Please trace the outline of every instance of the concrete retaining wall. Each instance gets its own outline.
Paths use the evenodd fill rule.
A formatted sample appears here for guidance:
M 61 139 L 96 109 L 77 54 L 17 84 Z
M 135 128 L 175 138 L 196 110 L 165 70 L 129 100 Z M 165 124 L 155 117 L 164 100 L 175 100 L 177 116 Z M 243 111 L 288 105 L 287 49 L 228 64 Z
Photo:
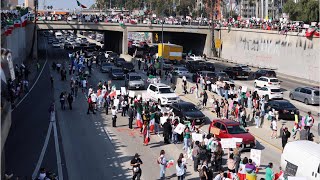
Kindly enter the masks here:
M 311 81 L 320 82 L 320 71 L 319 67 L 320 63 L 320 39 L 318 38 L 309 39 L 300 35 L 299 37 L 297 33 L 285 35 L 278 34 L 277 32 L 257 30 L 232 29 L 229 33 L 228 30 L 222 30 L 219 32 L 215 32 L 215 38 L 221 36 L 222 42 L 221 58 L 227 59 L 232 62 L 251 65 L 259 67 L 274 68 L 280 73 L 309 80 Z
M 2 48 L 10 49 L 12 52 L 12 59 L 14 64 L 20 64 L 24 61 L 25 61 L 30 52 L 32 43 L 32 36 L 33 26 L 34 25 L 30 24 L 25 27 L 17 28 L 13 30 L 11 35 L 6 36 L 3 34 L 1 39 L 2 43 L 1 41 Z

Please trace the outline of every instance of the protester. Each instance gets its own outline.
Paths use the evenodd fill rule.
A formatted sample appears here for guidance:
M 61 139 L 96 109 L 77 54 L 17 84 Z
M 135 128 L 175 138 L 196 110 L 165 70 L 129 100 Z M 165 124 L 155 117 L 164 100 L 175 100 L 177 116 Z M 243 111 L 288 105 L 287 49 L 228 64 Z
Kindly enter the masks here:
M 160 155 L 157 160 L 157 161 L 160 167 L 160 180 L 166 179 L 165 178 L 165 174 L 166 170 L 167 161 L 165 157 L 165 151 L 163 150 L 160 151 Z
M 284 148 L 287 143 L 289 138 L 290 138 L 291 134 L 288 130 L 288 129 L 286 126 L 283 130 L 281 138 L 282 138 L 282 146 L 283 150 Z
M 200 150 L 199 143 L 200 145 L 199 141 L 196 141 L 194 144 L 194 146 L 192 150 L 192 158 L 194 162 L 194 171 L 197 172 L 198 170 L 199 160 Z
M 270 162 L 268 165 L 267 169 L 266 167 L 265 180 L 273 180 L 275 175 L 272 169 L 273 167 L 273 163 Z
M 185 163 L 186 163 L 184 157 L 182 153 L 180 153 L 179 158 L 177 161 L 176 168 L 176 174 L 178 178 L 176 179 L 180 180 L 184 180 L 185 178 L 186 171 L 187 167 Z
M 140 167 L 143 163 L 141 159 L 140 160 L 140 155 L 137 153 L 136 153 L 133 159 L 132 158 L 130 165 L 134 168 L 132 169 L 133 171 L 133 175 L 132 180 L 136 180 L 134 179 L 140 180 L 142 173 L 141 167 Z

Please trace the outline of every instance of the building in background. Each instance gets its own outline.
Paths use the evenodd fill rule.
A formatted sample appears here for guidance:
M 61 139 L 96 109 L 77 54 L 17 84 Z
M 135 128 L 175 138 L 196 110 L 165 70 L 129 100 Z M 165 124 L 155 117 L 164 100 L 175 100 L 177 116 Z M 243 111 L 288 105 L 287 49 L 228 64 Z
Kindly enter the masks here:
M 242 18 L 250 18 L 254 17 L 262 19 L 279 19 L 280 15 L 282 12 L 282 10 L 283 0 L 244 0 L 240 1 L 241 10 L 241 14 L 240 14 Z
M 25 0 L 25 1 L 24 5 L 25 3 L 25 7 L 29 7 L 29 8 L 33 9 L 35 4 L 34 5 L 35 0 Z

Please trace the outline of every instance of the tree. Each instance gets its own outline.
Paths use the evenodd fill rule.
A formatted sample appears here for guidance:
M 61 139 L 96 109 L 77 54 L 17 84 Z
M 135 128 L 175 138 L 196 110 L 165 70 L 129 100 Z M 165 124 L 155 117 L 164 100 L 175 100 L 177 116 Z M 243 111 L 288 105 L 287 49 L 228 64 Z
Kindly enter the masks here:
M 294 3 L 293 0 L 290 0 L 285 3 L 283 11 L 289 15 L 290 20 L 297 21 L 302 21 L 306 23 L 315 22 L 319 22 L 319 5 L 317 0 L 300 0 L 298 3 Z

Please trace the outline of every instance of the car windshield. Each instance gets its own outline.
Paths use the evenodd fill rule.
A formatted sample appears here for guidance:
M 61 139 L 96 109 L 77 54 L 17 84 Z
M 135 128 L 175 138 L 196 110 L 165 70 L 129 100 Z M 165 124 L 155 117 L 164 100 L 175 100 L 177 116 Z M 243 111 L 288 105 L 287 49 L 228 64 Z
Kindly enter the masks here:
M 278 104 L 281 106 L 279 107 L 286 108 L 295 108 L 295 106 L 288 102 L 286 102 Z
M 215 77 L 215 73 L 208 73 L 207 76 L 210 77 Z
M 190 104 L 191 105 L 184 105 L 181 107 L 182 111 L 189 112 L 198 111 L 198 110 L 195 106 Z
M 281 92 L 281 90 L 279 89 L 271 89 L 271 92 Z
M 227 126 L 228 132 L 230 134 L 240 134 L 247 133 L 247 132 L 243 126 L 239 125 L 234 125 L 236 126 Z
M 123 73 L 122 69 L 113 69 L 112 72 L 117 73 Z
M 279 82 L 278 79 L 270 79 L 270 82 Z
M 133 81 L 141 80 L 141 76 L 130 76 L 130 80 Z
M 314 95 L 317 96 L 319 96 L 319 91 L 314 91 Z
M 166 93 L 174 93 L 174 91 L 170 88 L 159 88 L 159 91 L 161 94 Z

